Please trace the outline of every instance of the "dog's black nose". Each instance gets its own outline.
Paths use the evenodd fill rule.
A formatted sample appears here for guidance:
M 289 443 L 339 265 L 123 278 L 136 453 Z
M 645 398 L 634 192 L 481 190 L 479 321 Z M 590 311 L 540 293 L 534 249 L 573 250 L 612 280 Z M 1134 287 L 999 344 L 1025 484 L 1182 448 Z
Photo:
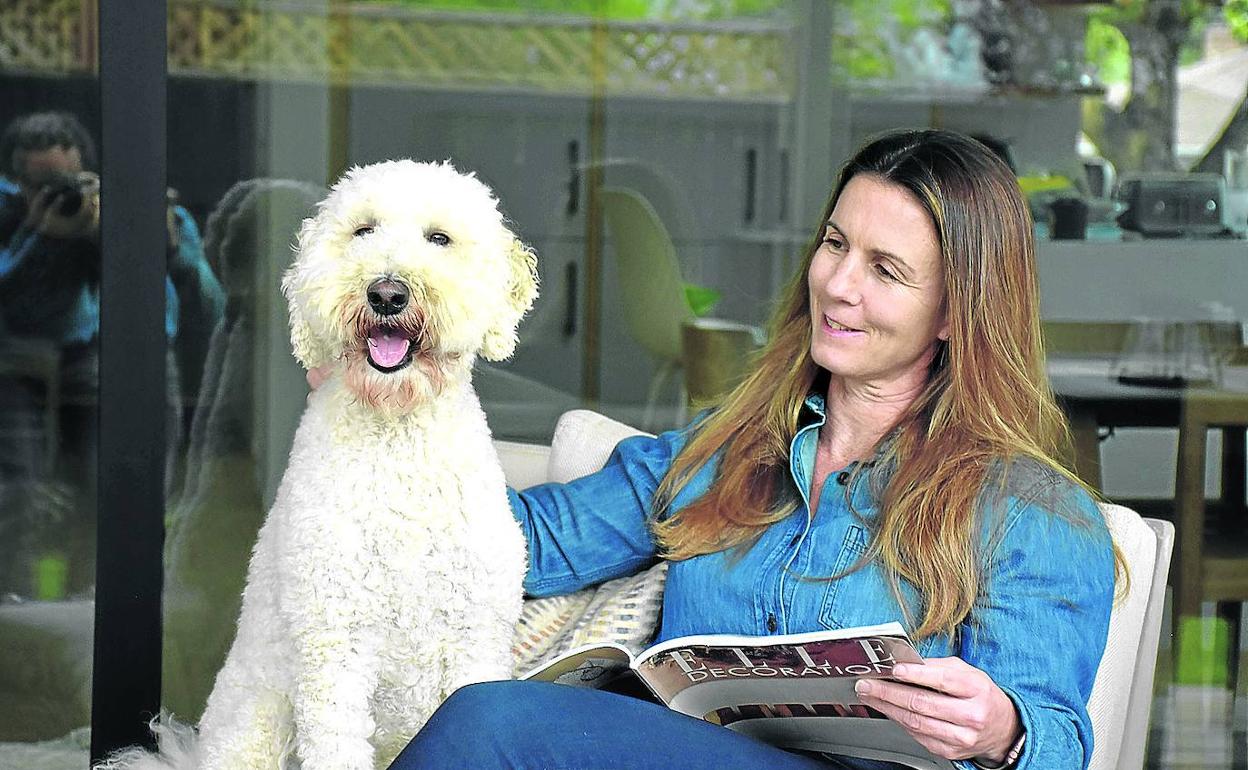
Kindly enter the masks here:
M 367 297 L 370 307 L 378 314 L 384 316 L 395 315 L 402 311 L 408 303 L 409 292 L 407 287 L 401 282 L 387 278 L 383 278 L 372 283 L 367 290 Z

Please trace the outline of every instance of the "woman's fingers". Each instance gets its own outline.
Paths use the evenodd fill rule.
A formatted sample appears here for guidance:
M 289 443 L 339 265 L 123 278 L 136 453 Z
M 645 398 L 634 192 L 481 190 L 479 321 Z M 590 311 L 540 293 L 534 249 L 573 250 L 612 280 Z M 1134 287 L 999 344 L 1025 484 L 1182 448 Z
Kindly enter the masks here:
M 957 697 L 970 698 L 986 690 L 991 683 L 987 675 L 956 657 L 930 659 L 922 664 L 897 664 L 893 670 L 893 677 L 899 681 L 928 688 Z
M 886 701 L 864 695 L 859 697 L 864 704 L 881 712 L 891 720 L 899 724 L 918 742 L 934 754 L 950 759 L 960 759 L 974 756 L 974 746 L 976 739 L 974 731 L 933 717 L 921 715 Z
M 855 690 L 866 704 L 874 707 L 892 717 L 892 713 L 876 705 L 881 703 L 902 711 L 908 716 L 904 719 L 896 719 L 904 725 L 929 725 L 928 719 L 947 725 L 982 728 L 983 716 L 977 708 L 974 700 L 946 695 L 926 688 L 881 680 L 861 680 Z M 936 735 L 944 735 L 938 728 L 935 732 L 924 728 L 925 732 Z M 870 698 L 872 702 L 867 702 L 864 698 Z
M 898 664 L 894 669 L 895 681 L 860 679 L 855 688 L 861 701 L 903 726 L 911 736 L 935 754 L 950 759 L 1001 756 L 1018 732 L 1018 717 L 1013 703 L 986 673 L 957 658 L 930 659 L 923 664 Z
M 976 740 L 976 731 L 955 721 L 949 721 L 950 711 L 937 708 L 934 700 L 921 693 L 908 693 L 901 691 L 917 689 L 901 686 L 896 690 L 881 693 L 876 687 L 869 693 L 860 692 L 859 697 L 862 702 L 902 725 L 914 737 L 935 743 L 939 743 L 958 752 L 968 750 Z

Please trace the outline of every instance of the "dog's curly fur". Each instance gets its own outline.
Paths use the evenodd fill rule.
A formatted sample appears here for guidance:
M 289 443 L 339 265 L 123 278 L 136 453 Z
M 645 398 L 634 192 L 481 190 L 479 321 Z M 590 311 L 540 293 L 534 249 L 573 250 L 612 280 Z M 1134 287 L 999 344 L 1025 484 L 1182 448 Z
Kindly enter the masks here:
M 276 500 L 263 526 L 250 565 L 236 640 L 217 679 L 195 738 L 167 721 L 155 726 L 162 745 L 159 756 L 131 750 L 103 767 L 217 770 L 370 770 L 386 766 L 449 693 L 462 684 L 509 677 L 512 638 L 521 607 L 525 561 L 523 537 L 507 503 L 504 481 L 481 407 L 469 383 L 475 356 L 499 361 L 514 352 L 516 325 L 536 297 L 536 258 L 509 230 L 488 187 L 448 165 L 402 160 L 353 169 L 339 182 L 299 234 L 297 257 L 282 286 L 289 302 L 294 353 L 306 367 L 333 366 L 330 379 L 310 396 Z M 407 289 L 411 300 L 398 312 L 380 315 L 368 294 L 380 279 Z M 390 354 L 379 361 L 369 350 L 383 336 L 390 337 Z

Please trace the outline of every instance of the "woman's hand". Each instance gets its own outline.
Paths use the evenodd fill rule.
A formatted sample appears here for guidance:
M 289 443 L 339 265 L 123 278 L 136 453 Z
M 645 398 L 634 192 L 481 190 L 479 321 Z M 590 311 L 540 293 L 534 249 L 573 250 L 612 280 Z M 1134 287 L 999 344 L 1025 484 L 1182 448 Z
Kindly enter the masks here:
M 318 389 L 328 378 L 332 370 L 331 365 L 324 365 L 326 366 L 314 367 L 306 371 L 306 376 L 309 387 L 313 390 Z
M 862 703 L 879 711 L 898 723 L 922 745 L 934 754 L 949 759 L 976 759 L 987 765 L 1001 764 L 1022 730 L 1014 703 L 987 674 L 957 657 L 928 659 L 924 664 L 897 664 L 892 671 L 896 680 L 864 679 L 857 682 L 856 691 Z

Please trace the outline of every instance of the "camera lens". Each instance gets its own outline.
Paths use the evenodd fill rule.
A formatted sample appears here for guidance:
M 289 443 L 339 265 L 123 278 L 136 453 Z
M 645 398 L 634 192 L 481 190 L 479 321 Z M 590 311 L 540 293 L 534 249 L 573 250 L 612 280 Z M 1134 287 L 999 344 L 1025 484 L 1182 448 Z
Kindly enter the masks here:
M 83 203 L 83 195 L 80 189 L 74 188 L 70 188 L 60 193 L 60 203 L 58 207 L 58 213 L 62 216 L 69 217 L 77 213 L 80 209 Z
M 46 198 L 49 204 L 56 206 L 56 212 L 59 216 L 68 217 L 75 215 L 80 211 L 84 201 L 84 193 L 90 186 L 90 178 L 73 172 L 57 173 L 45 182 Z

